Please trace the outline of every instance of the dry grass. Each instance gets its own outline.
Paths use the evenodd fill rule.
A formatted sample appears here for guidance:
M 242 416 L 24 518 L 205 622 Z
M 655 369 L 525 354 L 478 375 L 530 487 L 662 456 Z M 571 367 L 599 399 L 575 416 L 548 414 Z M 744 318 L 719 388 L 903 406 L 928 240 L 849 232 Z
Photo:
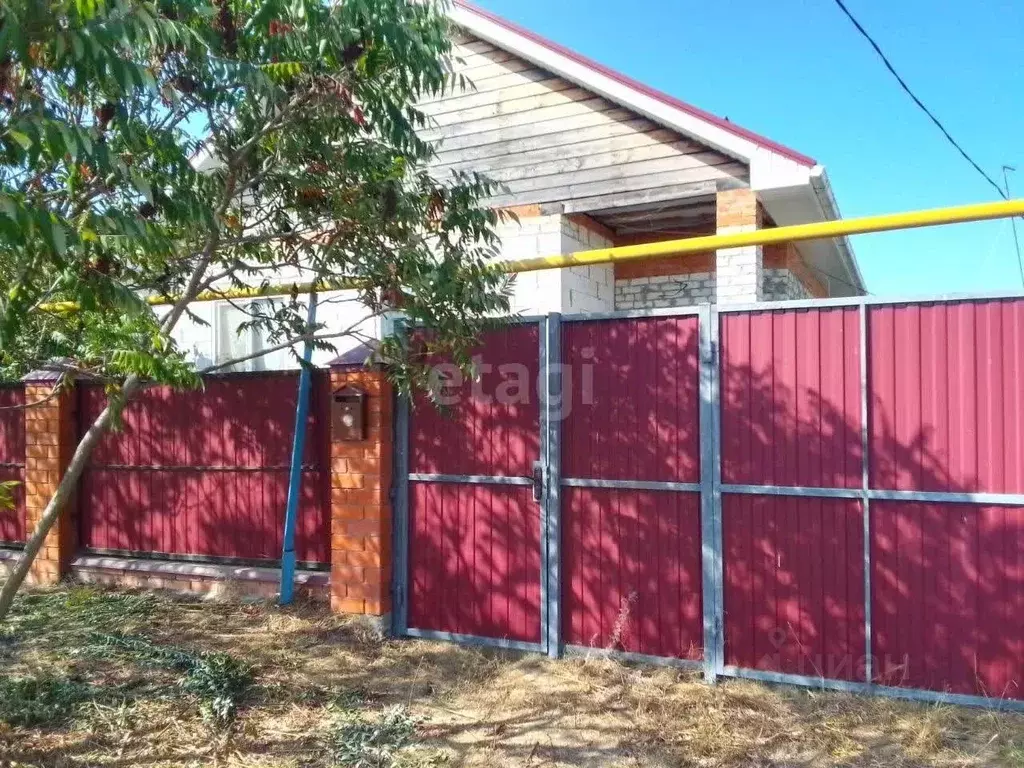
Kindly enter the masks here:
M 69 718 L 33 727 L 0 724 L 0 765 L 95 766 L 331 766 L 330 736 L 339 701 L 359 701 L 358 710 L 373 715 L 386 706 L 403 705 L 418 719 L 418 748 L 403 751 L 395 765 L 518 766 L 1024 766 L 1024 716 L 733 682 L 710 688 L 692 674 L 661 668 L 627 666 L 600 658 L 551 661 L 537 656 L 467 649 L 441 643 L 381 640 L 357 623 L 329 616 L 314 605 L 282 610 L 270 605 L 227 605 L 151 596 L 126 604 L 122 596 L 77 588 L 35 596 L 44 602 L 21 605 L 13 631 L 0 642 L 2 677 L 57 675 L 87 685 L 94 696 L 75 705 Z M 252 664 L 257 682 L 230 727 L 208 724 L 168 671 L 119 657 L 85 652 L 92 632 L 121 632 L 192 650 L 227 652 Z

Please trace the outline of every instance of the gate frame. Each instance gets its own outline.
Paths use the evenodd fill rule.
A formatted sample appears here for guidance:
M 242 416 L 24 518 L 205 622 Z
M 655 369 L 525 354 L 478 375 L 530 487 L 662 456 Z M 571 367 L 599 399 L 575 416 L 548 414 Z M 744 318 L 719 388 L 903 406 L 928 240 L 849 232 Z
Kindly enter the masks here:
M 620 660 L 690 669 L 703 669 L 707 680 L 714 663 L 710 649 L 714 649 L 719 624 L 714 618 L 718 611 L 709 612 L 706 606 L 716 604 L 715 570 L 721 547 L 713 545 L 716 536 L 720 536 L 720 528 L 714 519 L 713 488 L 713 443 L 711 439 L 713 418 L 712 401 L 715 383 L 712 376 L 705 376 L 705 360 L 715 353 L 710 328 L 710 304 L 689 306 L 567 315 L 560 316 L 560 324 L 573 323 L 680 317 L 696 317 L 698 322 L 698 394 L 700 475 L 697 483 L 679 482 L 561 478 L 561 487 L 588 487 L 662 491 L 700 494 L 703 635 L 704 639 L 703 660 L 656 656 L 642 653 L 596 649 L 585 646 L 560 644 L 549 649 L 549 656 L 556 659 L 562 655 L 583 656 L 595 654 Z M 552 507 L 551 513 L 560 521 L 561 509 L 560 505 Z M 559 437 L 557 441 L 560 446 L 561 421 L 553 417 Z M 560 540 L 555 539 L 548 544 L 557 554 Z M 553 592 L 552 599 L 561 601 L 561 590 Z M 561 634 L 561 622 L 554 630 Z
M 868 310 L 873 306 L 1024 300 L 1024 291 L 1001 291 L 972 294 L 957 293 L 914 297 L 886 297 L 864 296 L 721 305 L 707 304 L 678 307 L 570 315 L 552 314 L 511 319 L 511 324 L 536 323 L 540 326 L 541 446 L 544 486 L 541 508 L 541 643 L 528 643 L 408 628 L 408 482 L 417 478 L 408 472 L 409 402 L 398 395 L 395 428 L 396 475 L 391 497 L 394 503 L 394 606 L 391 629 L 396 636 L 449 640 L 469 644 L 541 652 L 553 657 L 594 653 L 629 661 L 702 669 L 705 681 L 712 684 L 725 677 L 925 702 L 1024 711 L 1024 701 L 874 684 L 872 650 L 871 501 L 882 500 L 1024 506 L 1024 493 L 952 492 L 871 489 L 870 484 L 870 443 L 868 373 Z M 849 681 L 725 665 L 723 527 L 722 494 L 858 499 L 862 504 L 865 659 L 865 680 Z M 722 482 L 721 379 L 720 335 L 722 314 L 846 308 L 858 308 L 860 402 L 862 463 L 860 488 L 727 484 Z M 698 661 L 564 645 L 561 632 L 561 488 L 581 486 L 700 492 L 704 660 Z M 698 343 L 700 479 L 697 484 L 567 479 L 561 477 L 561 426 L 556 407 L 562 392 L 561 326 L 567 323 L 683 316 L 698 316 Z M 525 477 L 491 481 L 528 485 Z M 430 479 L 467 479 L 478 482 L 484 479 L 437 475 Z M 404 336 L 403 323 L 395 331 Z
M 533 486 L 533 479 L 517 476 L 487 476 L 411 473 L 409 443 L 411 420 L 411 404 L 408 397 L 395 393 L 394 448 L 395 473 L 391 493 L 393 516 L 392 536 L 393 560 L 391 631 L 394 636 L 451 641 L 467 645 L 544 653 L 549 653 L 549 638 L 551 623 L 548 617 L 551 608 L 549 546 L 550 471 L 549 467 L 551 430 L 550 415 L 555 407 L 552 397 L 552 371 L 557 368 L 549 363 L 549 341 L 552 327 L 558 328 L 557 314 L 510 317 L 503 327 L 536 325 L 538 329 L 538 385 L 543 378 L 544 386 L 539 388 L 539 463 L 543 472 L 542 497 L 539 503 L 540 511 L 540 635 L 538 643 L 414 628 L 408 624 L 409 578 L 409 550 L 410 544 L 409 481 L 479 485 L 504 485 Z M 409 329 L 418 327 L 399 318 L 395 323 L 395 335 L 404 346 Z

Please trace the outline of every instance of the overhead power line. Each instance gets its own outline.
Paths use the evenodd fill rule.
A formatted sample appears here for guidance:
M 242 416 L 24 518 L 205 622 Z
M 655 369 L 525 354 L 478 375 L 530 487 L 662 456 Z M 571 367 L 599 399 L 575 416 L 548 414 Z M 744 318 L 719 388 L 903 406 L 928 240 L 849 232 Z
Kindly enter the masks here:
M 902 88 L 914 102 L 931 120 L 949 142 L 978 173 L 1005 199 L 1009 199 L 997 182 L 991 178 L 952 136 L 942 123 L 915 94 L 893 66 L 881 48 L 850 11 L 842 0 L 835 0 L 836 3 L 853 24 L 861 35 L 867 40 L 881 59 L 885 66 L 896 79 Z

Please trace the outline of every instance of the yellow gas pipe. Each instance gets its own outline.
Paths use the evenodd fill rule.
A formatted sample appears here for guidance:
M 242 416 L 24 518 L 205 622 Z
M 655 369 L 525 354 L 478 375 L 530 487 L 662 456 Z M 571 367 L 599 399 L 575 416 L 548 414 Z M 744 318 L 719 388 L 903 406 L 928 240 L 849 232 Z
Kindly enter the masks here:
M 514 273 L 609 263 L 615 263 L 731 248 L 811 240 L 887 231 L 1024 216 L 1024 198 L 1005 201 L 984 203 L 779 227 L 732 234 L 702 236 L 635 245 L 615 247 L 505 261 L 496 264 L 495 268 L 505 273 Z M 315 287 L 311 282 L 255 288 L 205 291 L 195 301 L 268 297 L 310 292 Z M 75 302 L 56 302 L 41 306 L 44 311 L 57 312 L 77 311 L 78 307 Z M 355 282 L 317 283 L 316 291 L 335 290 L 359 287 Z M 176 297 L 154 296 L 145 300 L 155 306 L 173 304 Z

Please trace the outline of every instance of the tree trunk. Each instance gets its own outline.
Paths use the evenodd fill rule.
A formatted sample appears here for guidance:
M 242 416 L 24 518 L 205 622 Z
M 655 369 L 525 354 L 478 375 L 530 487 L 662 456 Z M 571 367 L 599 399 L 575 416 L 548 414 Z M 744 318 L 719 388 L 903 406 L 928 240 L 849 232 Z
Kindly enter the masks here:
M 77 486 L 80 477 L 92 453 L 102 436 L 110 426 L 117 414 L 141 388 L 141 380 L 136 376 L 130 376 L 125 382 L 120 400 L 109 402 L 79 442 L 72 458 L 53 496 L 47 505 L 39 522 L 26 544 L 22 557 L 11 575 L 0 590 L 0 622 L 4 621 L 9 611 L 16 593 L 25 579 L 37 554 L 42 547 L 46 537 L 58 519 L 65 505 Z

